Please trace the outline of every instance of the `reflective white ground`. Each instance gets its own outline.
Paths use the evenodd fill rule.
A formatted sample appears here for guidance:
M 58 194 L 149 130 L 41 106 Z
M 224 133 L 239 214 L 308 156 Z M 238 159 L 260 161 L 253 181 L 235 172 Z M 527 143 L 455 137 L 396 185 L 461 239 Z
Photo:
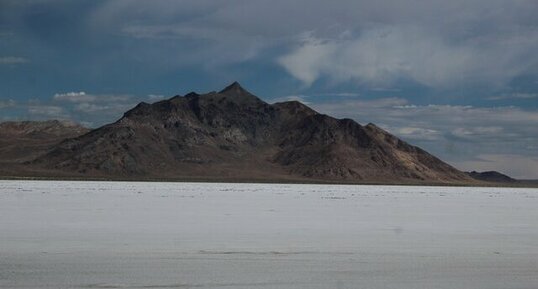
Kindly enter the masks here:
M 431 289 L 439 288 L 470 289 L 538 289 L 538 189 L 435 187 L 196 183 L 76 182 L 42 181 L 0 181 L 0 288 L 283 288 L 334 289 L 338 288 Z

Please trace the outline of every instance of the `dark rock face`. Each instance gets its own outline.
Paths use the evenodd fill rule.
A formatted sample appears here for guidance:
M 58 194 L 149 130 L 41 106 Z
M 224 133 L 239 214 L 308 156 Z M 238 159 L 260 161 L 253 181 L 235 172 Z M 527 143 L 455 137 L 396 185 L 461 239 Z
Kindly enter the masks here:
M 509 183 L 513 183 L 517 182 L 517 180 L 510 177 L 499 172 L 495 171 L 491 171 L 479 172 L 473 171 L 467 173 L 469 176 L 477 180 L 489 182 Z
M 66 140 L 44 155 L 36 159 L 33 164 L 43 168 L 93 176 L 170 178 L 193 177 L 235 179 L 270 179 L 363 181 L 382 182 L 467 182 L 473 179 L 417 147 L 410 145 L 372 124 L 362 126 L 351 119 L 338 119 L 318 113 L 299 102 L 266 103 L 244 89 L 236 82 L 219 92 L 212 92 L 202 95 L 191 93 L 151 104 L 141 103 L 127 112 L 117 122 L 109 124 L 73 139 Z

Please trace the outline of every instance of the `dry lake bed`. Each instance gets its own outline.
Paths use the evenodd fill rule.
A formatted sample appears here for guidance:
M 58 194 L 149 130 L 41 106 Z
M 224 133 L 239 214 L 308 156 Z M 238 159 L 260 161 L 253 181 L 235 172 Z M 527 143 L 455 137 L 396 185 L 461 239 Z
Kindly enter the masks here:
M 260 184 L 23 181 L 0 181 L 0 288 L 276 288 L 335 289 L 340 288 L 429 289 L 442 288 L 465 289 L 538 289 L 538 189 L 491 188 Z

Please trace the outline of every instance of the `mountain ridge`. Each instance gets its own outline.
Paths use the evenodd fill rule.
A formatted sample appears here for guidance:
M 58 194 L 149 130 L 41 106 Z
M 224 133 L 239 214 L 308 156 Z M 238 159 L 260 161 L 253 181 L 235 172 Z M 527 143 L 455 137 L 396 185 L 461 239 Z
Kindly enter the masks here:
M 75 138 L 65 140 L 29 164 L 44 171 L 51 170 L 69 172 L 74 175 L 131 178 L 149 177 L 168 178 L 196 177 L 215 178 L 322 180 L 352 182 L 406 182 L 451 183 L 474 182 L 472 178 L 421 149 L 405 142 L 372 124 L 363 126 L 350 119 L 339 119 L 319 113 L 302 103 L 294 101 L 268 104 L 242 87 L 239 83 L 235 82 L 218 92 L 200 94 L 192 92 L 184 96 L 177 95 L 171 98 L 150 104 L 142 102 L 126 112 L 118 121 L 103 126 Z

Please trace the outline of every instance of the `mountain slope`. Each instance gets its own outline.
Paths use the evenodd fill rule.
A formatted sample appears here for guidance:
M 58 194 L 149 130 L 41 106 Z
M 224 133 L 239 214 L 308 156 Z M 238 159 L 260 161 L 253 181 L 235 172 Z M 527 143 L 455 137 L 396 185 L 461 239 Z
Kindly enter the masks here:
M 351 119 L 338 119 L 318 113 L 299 102 L 266 103 L 242 88 L 237 82 L 218 92 L 212 92 L 202 95 L 192 93 L 151 104 L 141 103 L 126 113 L 116 122 L 94 130 L 82 136 L 64 141 L 48 153 L 36 159 L 32 164 L 43 168 L 94 176 L 172 178 L 193 177 L 235 179 L 273 179 L 395 182 L 470 182 L 471 178 L 419 148 L 409 145 L 372 124 L 362 126 Z

